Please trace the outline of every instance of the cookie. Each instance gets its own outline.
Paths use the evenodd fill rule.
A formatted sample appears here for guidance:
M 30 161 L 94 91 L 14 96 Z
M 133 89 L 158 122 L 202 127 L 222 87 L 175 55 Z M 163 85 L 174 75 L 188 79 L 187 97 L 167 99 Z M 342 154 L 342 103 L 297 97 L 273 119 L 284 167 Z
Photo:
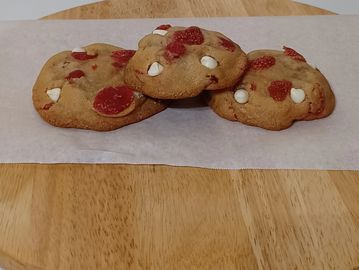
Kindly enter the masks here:
M 116 129 L 126 125 L 140 121 L 161 111 L 167 107 L 164 102 L 147 97 L 128 86 L 124 82 L 124 69 L 130 59 L 136 51 L 126 50 L 107 44 L 93 44 L 83 48 L 77 48 L 72 51 L 61 52 L 48 60 L 41 71 L 33 88 L 33 103 L 36 110 L 45 121 L 55 126 L 61 127 L 87 129 L 101 131 L 107 131 Z
M 169 25 L 161 25 L 150 34 L 144 37 L 139 43 L 139 48 L 128 64 L 125 71 L 125 82 L 136 89 L 136 90 L 154 98 L 169 99 L 175 99 L 186 98 L 196 96 L 205 89 L 212 90 L 221 89 L 233 86 L 238 81 L 245 69 L 247 61 L 246 55 L 239 46 L 221 33 L 206 30 L 193 26 L 187 28 L 181 27 L 172 27 Z
M 281 130 L 290 127 L 295 120 L 311 120 L 326 117 L 333 111 L 335 103 L 335 98 L 328 82 L 321 72 L 315 67 L 307 62 L 303 56 L 291 48 L 283 47 L 284 51 L 268 50 L 257 50 L 249 53 L 248 56 L 249 61 L 248 68 L 239 84 L 233 88 L 218 92 L 213 91 L 209 93 L 209 105 L 218 115 L 226 119 L 271 130 Z

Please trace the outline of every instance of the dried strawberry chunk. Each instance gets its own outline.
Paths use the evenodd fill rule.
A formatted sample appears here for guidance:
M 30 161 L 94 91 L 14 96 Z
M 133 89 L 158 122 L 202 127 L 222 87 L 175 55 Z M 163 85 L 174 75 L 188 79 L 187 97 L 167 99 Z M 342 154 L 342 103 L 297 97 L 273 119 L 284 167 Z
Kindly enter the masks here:
M 85 73 L 81 70 L 75 70 L 71 72 L 70 72 L 68 76 L 65 78 L 68 80 L 79 78 L 83 77 L 84 75 L 85 77 Z
M 93 59 L 97 57 L 98 56 L 97 54 L 93 55 L 89 55 L 85 52 L 72 52 L 71 54 L 73 58 L 74 58 L 78 60 L 83 61 Z
M 192 26 L 184 30 L 176 31 L 173 36 L 174 40 L 175 41 L 188 45 L 199 45 L 203 43 L 204 41 L 204 37 L 200 28 L 195 26 Z
M 172 27 L 170 24 L 164 24 L 159 26 L 155 29 L 162 30 L 166 30 Z
M 111 57 L 114 61 L 114 63 L 112 65 L 118 68 L 122 68 L 126 66 L 128 62 L 134 55 L 136 51 L 134 50 L 120 50 L 116 51 L 113 51 L 111 55 Z
M 253 91 L 255 91 L 257 87 L 255 83 L 253 81 L 250 85 L 250 89 Z
M 272 81 L 268 88 L 269 93 L 272 98 L 277 101 L 284 101 L 292 87 L 292 82 L 285 80 L 278 80 L 276 81 Z
M 98 112 L 102 114 L 109 115 L 114 115 L 118 114 L 123 111 L 130 106 L 134 99 L 134 90 L 127 86 L 120 86 L 116 87 L 110 87 L 104 88 L 98 92 L 93 102 L 93 108 Z
M 44 110 L 48 110 L 55 104 L 52 102 L 50 103 L 48 103 L 44 105 L 42 109 Z
M 168 60 L 171 60 L 175 58 L 178 58 L 184 54 L 185 54 L 186 50 L 185 46 L 182 43 L 174 41 L 170 43 L 166 46 L 165 58 Z
M 260 70 L 267 69 L 274 65 L 276 62 L 275 58 L 273 56 L 269 56 L 265 55 L 257 58 L 249 63 L 250 67 L 250 69 L 255 70 Z
M 283 46 L 284 52 L 284 54 L 294 59 L 295 60 L 299 61 L 306 62 L 306 59 L 300 54 L 294 50 L 294 49 Z
M 220 45 L 225 48 L 225 49 L 229 51 L 234 52 L 236 48 L 235 43 L 228 39 L 222 37 L 218 37 L 220 41 Z

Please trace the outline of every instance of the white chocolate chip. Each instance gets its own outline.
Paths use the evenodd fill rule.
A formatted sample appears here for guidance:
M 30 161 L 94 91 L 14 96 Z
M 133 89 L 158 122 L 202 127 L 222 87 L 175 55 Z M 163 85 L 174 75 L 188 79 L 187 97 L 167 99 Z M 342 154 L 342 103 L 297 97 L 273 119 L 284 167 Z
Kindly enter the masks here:
M 210 56 L 203 56 L 201 59 L 201 64 L 206 67 L 210 69 L 213 69 L 217 67 L 218 65 L 218 63 L 215 59 Z
M 135 97 L 139 99 L 143 97 L 143 94 L 139 92 L 135 91 L 134 92 Z
M 73 49 L 72 52 L 75 53 L 84 53 L 87 51 L 83 48 L 81 47 L 77 47 Z
M 234 97 L 236 101 L 237 102 L 241 104 L 244 104 L 248 102 L 249 97 L 248 92 L 244 89 L 239 89 L 235 91 L 234 96 Z
M 314 64 L 309 62 L 306 63 L 312 67 L 312 68 L 316 70 L 317 68 L 318 67 Z
M 305 92 L 301 89 L 291 88 L 290 94 L 291 98 L 293 101 L 293 102 L 298 104 L 303 102 L 305 98 Z
M 164 36 L 169 32 L 167 30 L 157 29 L 156 29 L 151 33 L 153 34 L 162 35 L 160 36 Z
M 160 63 L 156 62 L 154 62 L 150 67 L 148 70 L 148 75 L 151 76 L 156 76 L 160 74 L 163 70 L 164 68 Z
M 49 97 L 52 101 L 57 102 L 60 96 L 61 90 L 60 88 L 54 88 L 52 89 L 46 91 L 46 92 Z

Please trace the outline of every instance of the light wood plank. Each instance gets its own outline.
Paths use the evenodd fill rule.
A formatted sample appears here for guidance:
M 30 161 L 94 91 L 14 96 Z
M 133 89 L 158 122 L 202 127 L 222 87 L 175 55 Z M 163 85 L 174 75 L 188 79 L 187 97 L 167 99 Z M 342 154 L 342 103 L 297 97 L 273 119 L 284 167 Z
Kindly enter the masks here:
M 186 168 L 169 168 L 164 166 L 58 165 L 22 165 L 22 173 L 27 175 L 34 171 L 34 176 L 26 179 L 8 179 L 0 182 L 3 184 L 1 198 L 8 203 L 0 204 L 0 213 L 4 213 L 0 224 L 8 224 L 0 234 L 8 237 L 0 239 L 0 246 L 5 247 L 10 254 L 16 254 L 16 258 L 44 269 L 105 269 L 126 268 L 163 269 L 167 267 L 193 269 L 199 267 L 215 269 L 256 269 L 257 265 L 246 231 L 238 204 L 234 204 L 235 194 L 227 171 L 211 171 L 201 176 L 202 169 Z M 9 165 L 7 171 L 11 174 L 15 174 L 20 170 L 18 165 Z M 8 207 L 16 204 L 16 208 Z
M 328 11 L 287 0 L 257 0 L 253 1 L 247 0 L 228 0 L 224 1 L 206 0 L 178 0 L 174 1 L 162 0 L 149 0 L 145 1 L 139 0 L 105 0 L 105 1 L 71 9 L 47 16 L 46 19 L 75 19 L 79 18 L 86 19 L 115 18 L 148 18 L 195 17 L 241 16 L 259 16 L 298 15 L 314 15 L 335 14 Z
M 353 185 L 346 186 L 342 194 L 333 179 L 339 175 L 343 178 L 340 172 L 281 170 L 247 170 L 243 171 L 211 170 L 162 166 L 98 165 L 6 165 L 6 174 L 2 165 L 0 172 L 3 177 L 0 196 L 1 232 L 0 247 L 16 261 L 2 254 L 2 263 L 10 261 L 19 269 L 32 269 L 34 265 L 43 269 L 113 269 L 117 267 L 137 269 L 279 269 L 350 269 L 359 265 L 359 241 L 358 224 L 352 213 L 355 205 L 348 206 L 342 195 L 348 192 L 355 196 L 346 196 L 355 203 L 359 172 L 349 173 Z M 26 262 L 25 266 L 17 261 Z
M 329 173 L 324 171 L 271 171 L 247 170 L 237 182 L 238 197 L 242 206 L 242 211 L 246 225 L 249 230 L 249 235 L 256 254 L 257 260 L 264 269 L 351 269 L 359 264 L 359 228 L 352 218 L 350 211 L 346 206 L 338 190 L 332 180 Z M 234 172 L 234 180 L 238 172 Z M 355 177 L 359 177 L 358 172 Z

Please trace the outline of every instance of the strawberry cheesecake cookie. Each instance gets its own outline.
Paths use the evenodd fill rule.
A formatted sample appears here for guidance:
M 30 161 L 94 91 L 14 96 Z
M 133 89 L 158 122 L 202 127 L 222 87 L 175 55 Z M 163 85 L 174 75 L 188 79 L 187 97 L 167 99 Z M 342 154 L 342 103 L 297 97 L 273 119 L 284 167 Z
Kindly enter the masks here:
M 216 90 L 230 87 L 237 83 L 244 71 L 247 63 L 247 59 L 246 55 L 239 46 L 221 33 L 210 31 L 193 26 L 187 28 L 183 27 L 173 27 L 170 25 L 161 25 L 150 34 L 146 36 L 140 41 L 138 50 L 128 63 L 125 72 L 125 79 L 126 83 L 140 92 L 153 98 L 170 99 L 175 99 L 186 98 L 196 96 L 204 90 Z
M 249 53 L 248 56 L 249 61 L 248 68 L 241 81 L 236 87 L 222 91 L 210 91 L 208 97 L 210 107 L 220 116 L 226 119 L 271 130 L 281 130 L 290 127 L 295 120 L 311 120 L 326 117 L 333 111 L 335 103 L 335 99 L 329 84 L 321 72 L 314 66 L 308 63 L 304 57 L 293 49 L 284 46 L 282 51 L 270 50 L 257 50 Z
M 71 51 L 62 52 L 49 59 L 41 71 L 33 88 L 33 103 L 36 110 L 45 121 L 55 126 L 61 127 L 86 129 L 102 131 L 114 130 L 123 126 L 143 120 L 165 109 L 166 106 L 164 102 L 147 97 L 124 83 L 124 70 L 128 62 L 136 51 L 122 49 L 118 47 L 106 44 L 93 44 L 82 48 L 76 48 Z

